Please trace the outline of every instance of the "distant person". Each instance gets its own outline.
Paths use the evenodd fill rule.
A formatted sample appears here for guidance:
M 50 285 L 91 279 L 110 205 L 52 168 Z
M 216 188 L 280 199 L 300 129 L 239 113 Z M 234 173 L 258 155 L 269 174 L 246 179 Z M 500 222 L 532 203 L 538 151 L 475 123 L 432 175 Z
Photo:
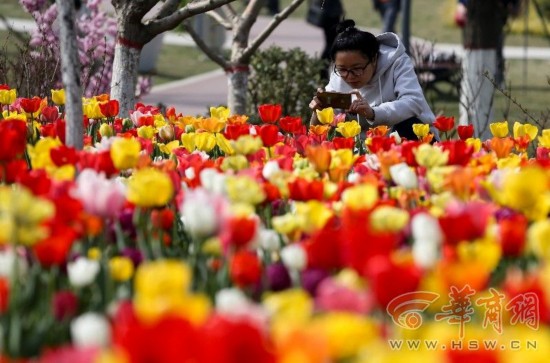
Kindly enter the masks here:
M 270 15 L 274 15 L 280 12 L 280 7 L 279 0 L 267 0 L 266 3 L 266 5 Z
M 379 125 L 388 125 L 402 137 L 415 141 L 417 137 L 413 131 L 413 124 L 422 123 L 431 125 L 434 121 L 435 117 L 426 100 L 414 69 L 414 65 L 397 35 L 393 33 L 385 33 L 375 36 L 369 32 L 356 29 L 354 20 L 348 19 L 339 24 L 337 28 L 337 37 L 330 50 L 330 55 L 333 65 L 329 83 L 325 86 L 325 91 L 341 92 L 354 94 L 350 108 L 344 111 L 358 120 L 363 130 Z M 319 122 L 315 111 L 326 107 L 316 95 L 309 104 L 313 111 L 310 123 L 314 125 Z M 438 140 L 437 130 L 431 127 L 433 133 Z
M 374 7 L 379 13 L 381 17 L 383 23 L 382 32 L 395 32 L 395 24 L 400 10 L 401 0 L 373 0 Z
M 342 19 L 344 15 L 344 9 L 341 0 L 310 0 L 308 11 L 306 18 L 307 22 L 315 26 L 322 28 L 324 33 L 324 47 L 320 58 L 325 61 L 326 67 L 322 70 L 320 75 L 322 80 L 328 80 L 329 76 L 330 52 L 331 47 L 337 35 L 336 27 Z
M 518 0 L 459 0 L 455 13 L 455 22 L 463 28 L 462 37 L 465 54 L 463 61 L 463 75 L 461 83 L 461 91 L 459 109 L 460 114 L 459 125 L 474 124 L 475 136 L 486 140 L 492 136 L 488 125 L 493 121 L 492 105 L 495 89 L 494 85 L 487 79 L 486 74 L 499 86 L 504 80 L 504 61 L 502 53 L 505 26 L 512 9 L 518 6 Z

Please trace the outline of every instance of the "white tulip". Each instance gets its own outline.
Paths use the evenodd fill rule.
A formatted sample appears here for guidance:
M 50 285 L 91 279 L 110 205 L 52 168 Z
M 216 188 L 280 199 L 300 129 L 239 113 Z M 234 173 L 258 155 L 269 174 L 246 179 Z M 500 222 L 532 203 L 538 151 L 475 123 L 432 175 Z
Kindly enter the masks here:
M 186 193 L 181 209 L 181 219 L 186 229 L 193 235 L 199 237 L 207 237 L 216 233 L 219 229 L 224 209 L 224 204 L 225 200 L 219 195 L 212 194 L 202 188 L 197 188 Z
M 431 215 L 427 213 L 417 213 L 413 218 L 411 222 L 411 228 L 413 239 L 416 241 L 429 241 L 434 243 L 439 246 L 443 240 L 443 233 L 437 219 Z
M 89 285 L 94 281 L 100 270 L 100 265 L 98 261 L 92 260 L 85 257 L 78 257 L 76 260 L 67 264 L 67 271 L 69 279 L 71 285 L 75 287 L 83 287 Z
M 347 178 L 348 182 L 355 184 L 356 183 L 360 181 L 361 175 L 357 173 L 353 172 L 351 172 L 348 176 Z
M 305 251 L 301 244 L 294 243 L 284 247 L 281 252 L 281 258 L 284 264 L 289 270 L 296 271 L 300 271 L 304 269 L 307 265 L 307 256 Z
M 7 278 L 8 280 L 12 280 L 15 277 L 19 277 L 25 275 L 28 269 L 28 264 L 26 260 L 17 254 L 13 248 L 9 247 L 3 250 L 0 250 L 0 276 Z
M 110 344 L 111 338 L 111 332 L 109 322 L 103 315 L 97 313 L 89 312 L 74 319 L 71 323 L 70 330 L 73 344 L 78 348 L 99 347 L 106 347 Z
M 221 290 L 216 293 L 215 300 L 215 305 L 218 312 L 227 314 L 238 311 L 241 312 L 246 311 L 246 310 L 250 304 L 250 302 L 244 293 L 240 289 L 234 288 L 227 288 Z
M 203 188 L 213 193 L 220 194 L 225 194 L 225 187 L 226 175 L 217 171 L 216 169 L 212 168 L 206 168 L 201 171 L 199 177 Z
M 414 189 L 418 187 L 418 180 L 417 176 L 413 170 L 405 163 L 400 163 L 392 166 L 389 169 L 390 174 L 393 181 L 398 185 L 403 187 L 407 189 Z
M 258 239 L 258 243 L 260 247 L 267 251 L 278 251 L 280 248 L 280 239 L 279 234 L 275 231 L 271 229 L 265 229 L 261 228 L 259 232 Z
M 189 167 L 185 169 L 184 174 L 186 178 L 190 179 L 194 179 L 196 175 L 195 176 L 195 171 L 193 167 Z
M 262 172 L 263 177 L 267 180 L 269 180 L 273 175 L 277 174 L 280 170 L 280 168 L 278 162 L 273 160 L 269 160 L 264 166 Z
M 397 131 L 395 131 L 391 133 L 390 132 L 389 137 L 393 137 L 395 141 L 398 145 L 402 143 L 402 140 L 400 136 Z
M 412 252 L 413 258 L 416 265 L 426 269 L 431 268 L 435 265 L 438 260 L 439 254 L 439 248 L 438 244 L 433 241 L 428 241 L 418 240 L 413 243 Z
M 370 169 L 376 171 L 380 169 L 380 162 L 378 156 L 375 154 L 367 154 L 366 157 L 364 164 Z

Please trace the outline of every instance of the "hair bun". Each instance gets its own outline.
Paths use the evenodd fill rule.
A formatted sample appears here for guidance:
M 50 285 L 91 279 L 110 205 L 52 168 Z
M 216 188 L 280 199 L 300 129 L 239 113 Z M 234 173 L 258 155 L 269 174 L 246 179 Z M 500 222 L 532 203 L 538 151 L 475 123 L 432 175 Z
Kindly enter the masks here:
M 336 31 L 339 35 L 340 33 L 349 31 L 353 29 L 355 29 L 355 21 L 351 19 L 345 19 L 337 25 L 336 30 Z

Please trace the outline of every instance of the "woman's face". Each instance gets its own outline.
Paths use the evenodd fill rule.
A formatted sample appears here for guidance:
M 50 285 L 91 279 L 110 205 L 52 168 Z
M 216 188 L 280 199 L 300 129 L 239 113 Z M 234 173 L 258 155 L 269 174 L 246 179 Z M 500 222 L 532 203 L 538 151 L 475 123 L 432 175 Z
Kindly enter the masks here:
M 334 62 L 335 68 L 335 73 L 340 76 L 343 80 L 353 88 L 357 89 L 366 85 L 372 78 L 376 69 L 376 57 L 373 59 L 369 59 L 361 53 L 357 51 L 341 51 L 336 53 Z

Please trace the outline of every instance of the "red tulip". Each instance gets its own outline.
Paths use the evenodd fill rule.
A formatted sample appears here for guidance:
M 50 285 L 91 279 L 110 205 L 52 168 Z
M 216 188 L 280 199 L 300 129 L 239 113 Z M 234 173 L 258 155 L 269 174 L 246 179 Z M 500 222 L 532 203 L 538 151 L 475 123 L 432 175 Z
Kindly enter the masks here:
M 455 118 L 454 117 L 438 116 L 433 124 L 434 128 L 435 126 L 439 131 L 443 132 L 451 131 L 454 127 L 455 122 Z
M 50 156 L 52 160 L 56 166 L 69 165 L 73 165 L 77 163 L 78 159 L 76 149 L 72 147 L 68 147 L 64 145 L 60 145 L 62 146 L 55 147 L 50 150 Z
M 259 132 L 264 146 L 267 147 L 271 147 L 275 145 L 278 141 L 278 134 L 279 130 L 277 126 L 275 125 L 269 124 L 265 124 L 267 125 L 262 125 Z
M 527 218 L 521 214 L 515 214 L 511 216 L 503 219 L 498 222 L 499 228 L 500 240 L 503 256 L 519 257 L 523 252 L 525 246 L 528 222 Z
M 380 151 L 387 151 L 395 144 L 395 140 L 393 137 L 379 136 L 373 136 L 371 139 L 370 145 L 367 146 L 371 153 L 377 153 Z
M 224 246 L 227 251 L 230 247 L 236 250 L 244 248 L 252 241 L 256 234 L 258 227 L 258 223 L 257 219 L 248 216 L 240 217 L 235 216 L 229 218 L 224 225 L 221 238 Z
M 353 150 L 354 146 L 355 146 L 355 142 L 354 138 L 335 137 L 333 140 L 334 148 L 338 150 L 339 149 L 349 149 Z
M 441 147 L 449 152 L 449 156 L 448 165 L 457 165 L 466 166 L 469 162 L 474 151 L 473 147 L 468 145 L 462 140 L 455 140 L 451 141 L 445 141 L 438 143 Z
M 319 268 L 328 271 L 341 267 L 340 252 L 340 243 L 339 241 L 341 232 L 340 227 L 340 221 L 335 217 L 326 223 L 322 229 L 314 233 L 304 244 L 304 248 L 307 254 L 308 268 Z
M 106 117 L 115 117 L 118 115 L 119 111 L 119 104 L 118 100 L 110 100 L 104 103 L 100 103 L 99 106 L 101 113 Z
M 282 106 L 279 104 L 265 104 L 258 106 L 258 108 L 259 116 L 264 123 L 270 123 L 272 124 L 277 122 L 281 116 L 282 112 Z
M 46 106 L 42 111 L 40 116 L 40 120 L 43 122 L 52 123 L 58 119 L 59 117 L 59 111 L 57 107 L 55 106 Z
M 306 179 L 298 177 L 294 180 L 288 183 L 289 195 L 289 199 L 296 201 L 323 200 L 324 196 L 324 184 L 322 180 L 312 180 L 310 181 Z
M 53 312 L 55 319 L 59 321 L 72 317 L 76 314 L 78 307 L 78 300 L 76 295 L 71 291 L 59 291 L 55 293 L 52 300 Z
M 35 96 L 32 98 L 24 98 L 20 99 L 20 104 L 22 109 L 27 113 L 33 113 L 37 112 L 40 108 L 40 107 L 42 100 L 40 97 Z
M 159 209 L 161 210 L 156 209 L 151 212 L 151 220 L 154 227 L 163 229 L 169 231 L 173 226 L 175 217 L 173 209 L 167 208 Z
M 0 314 L 2 314 L 6 312 L 8 308 L 9 300 L 9 291 L 10 289 L 9 282 L 6 278 L 2 277 L 0 277 Z
M 259 260 L 255 253 L 250 251 L 242 250 L 236 252 L 231 258 L 229 269 L 231 279 L 235 285 L 242 287 L 250 286 L 255 284 L 261 279 L 261 265 Z
M 8 161 L 20 157 L 24 153 L 26 146 L 26 142 L 27 126 L 25 122 L 19 120 L 9 119 L 0 121 L 0 161 Z
M 16 180 L 28 170 L 26 161 L 22 159 L 13 160 L 8 162 L 3 166 L 0 163 L 0 180 L 4 180 L 8 184 L 16 182 Z
M 473 137 L 474 131 L 474 127 L 473 125 L 469 125 L 463 126 L 465 125 L 461 125 L 457 127 L 457 131 L 460 139 L 463 140 Z
M 279 127 L 280 125 L 282 131 L 293 134 L 304 133 L 304 124 L 303 126 L 301 117 L 295 117 L 288 116 L 281 118 L 279 121 Z
M 236 140 L 241 136 L 250 134 L 250 125 L 248 124 L 227 124 L 225 129 L 224 136 L 229 140 Z

